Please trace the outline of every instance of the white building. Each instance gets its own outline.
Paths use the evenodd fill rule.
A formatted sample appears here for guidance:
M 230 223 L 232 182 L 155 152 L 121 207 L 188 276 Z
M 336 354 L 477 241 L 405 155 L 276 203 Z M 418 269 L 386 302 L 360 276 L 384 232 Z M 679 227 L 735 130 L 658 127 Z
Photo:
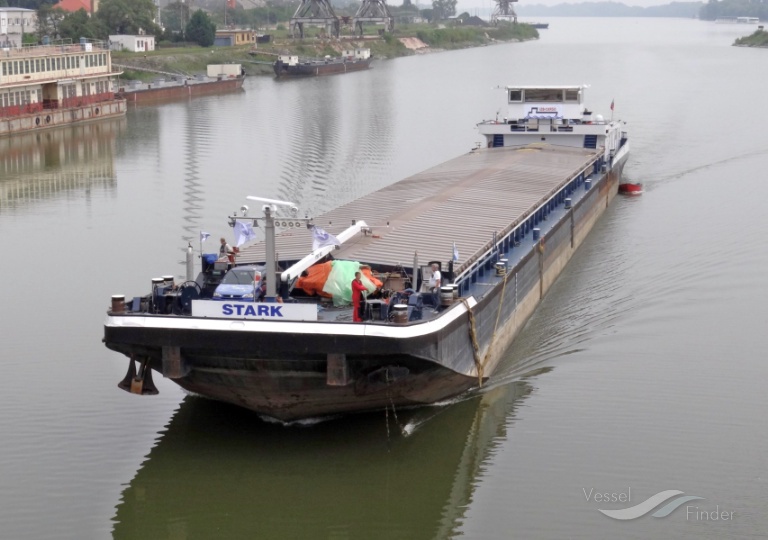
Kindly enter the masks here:
M 155 50 L 155 36 L 147 35 L 109 35 L 110 49 L 114 51 L 120 51 L 124 50 L 134 52 L 146 52 Z
M 20 47 L 22 43 L 22 37 L 23 33 L 32 33 L 36 31 L 36 25 L 37 19 L 35 10 L 19 8 L 0 7 L 0 47 Z

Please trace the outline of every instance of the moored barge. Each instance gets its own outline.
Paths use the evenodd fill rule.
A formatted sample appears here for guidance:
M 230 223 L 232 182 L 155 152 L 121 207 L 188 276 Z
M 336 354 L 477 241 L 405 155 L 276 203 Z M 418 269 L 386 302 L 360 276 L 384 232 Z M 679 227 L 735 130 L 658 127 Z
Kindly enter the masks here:
M 373 59 L 370 53 L 370 49 L 357 49 L 344 50 L 339 58 L 327 56 L 321 59 L 302 59 L 294 55 L 280 55 L 273 65 L 273 69 L 277 77 L 301 77 L 338 74 L 368 69 Z
M 207 261 L 196 279 L 189 268 L 186 282 L 175 283 L 172 277 L 153 279 L 152 293 L 129 300 L 115 295 L 105 325 L 105 346 L 129 356 L 129 372 L 119 386 L 136 393 L 153 393 L 152 369 L 194 393 L 239 405 L 283 421 L 336 414 L 433 403 L 462 393 L 492 377 L 503 353 L 616 194 L 630 149 L 624 123 L 594 115 L 583 106 L 584 86 L 506 87 L 508 115 L 476 126 L 486 142 L 473 151 L 311 219 L 297 219 L 297 209 L 279 210 L 280 201 L 262 200 L 264 216 L 230 215 L 229 224 L 240 231 L 264 224 L 267 239 L 241 249 L 232 270 L 227 260 Z M 364 322 L 352 322 L 350 270 L 364 269 L 369 296 L 364 305 Z M 238 268 L 253 278 L 253 293 L 236 297 L 222 295 L 217 284 Z M 430 290 L 433 264 L 441 269 L 441 290 Z M 266 280 L 266 302 L 259 291 Z M 313 227 L 314 235 L 300 230 L 305 226 Z
M 114 80 L 121 73 L 112 69 L 110 50 L 104 42 L 83 39 L 75 45 L 67 40 L 56 44 L 27 46 L 4 49 L 0 63 L 0 137 L 23 132 L 35 131 L 58 126 L 74 124 L 126 115 L 126 101 L 114 95 L 113 88 Z
M 142 83 L 138 81 L 130 81 L 120 86 L 117 96 L 129 102 L 138 104 L 153 103 L 238 91 L 242 90 L 245 74 L 241 64 L 212 64 L 207 66 L 207 74 L 201 74 L 195 77 L 179 76 L 171 80 L 159 79 L 149 83 Z

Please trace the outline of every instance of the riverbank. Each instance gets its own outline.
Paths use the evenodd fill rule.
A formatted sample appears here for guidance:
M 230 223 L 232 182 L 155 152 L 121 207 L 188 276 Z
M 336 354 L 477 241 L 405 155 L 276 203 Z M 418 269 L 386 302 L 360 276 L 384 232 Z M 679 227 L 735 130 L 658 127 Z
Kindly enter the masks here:
M 158 73 L 176 73 L 190 75 L 205 72 L 208 64 L 240 63 L 248 75 L 273 75 L 272 64 L 278 54 L 289 54 L 307 57 L 337 56 L 345 49 L 363 47 L 371 49 L 372 55 L 378 59 L 388 59 L 411 55 L 482 46 L 493 44 L 537 39 L 539 35 L 536 29 L 529 25 L 518 24 L 487 27 L 438 28 L 425 25 L 411 25 L 398 30 L 397 34 L 387 34 L 383 36 L 343 37 L 339 39 L 316 37 L 300 40 L 288 38 L 280 38 L 265 44 L 259 44 L 255 50 L 251 46 L 229 47 L 189 47 L 161 48 L 145 54 L 122 52 L 113 53 L 113 63 L 125 67 L 122 79 L 148 81 L 158 76 Z
M 768 48 L 768 32 L 758 28 L 753 34 L 738 39 L 734 42 L 734 46 L 764 48 Z

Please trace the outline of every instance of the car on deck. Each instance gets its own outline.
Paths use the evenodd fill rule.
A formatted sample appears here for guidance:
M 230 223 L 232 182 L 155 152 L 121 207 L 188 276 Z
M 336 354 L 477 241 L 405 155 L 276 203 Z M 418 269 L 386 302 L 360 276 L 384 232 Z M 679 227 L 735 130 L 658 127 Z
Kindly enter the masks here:
M 245 265 L 233 267 L 226 273 L 213 293 L 213 300 L 232 301 L 259 301 L 264 297 L 265 291 L 265 287 L 264 274 L 265 266 L 261 265 Z

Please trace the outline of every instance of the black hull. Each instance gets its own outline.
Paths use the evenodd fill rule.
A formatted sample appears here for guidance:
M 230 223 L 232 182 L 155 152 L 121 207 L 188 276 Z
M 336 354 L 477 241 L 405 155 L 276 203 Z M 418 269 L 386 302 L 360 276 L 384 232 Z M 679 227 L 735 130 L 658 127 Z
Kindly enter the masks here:
M 364 60 L 344 61 L 335 60 L 327 62 L 312 62 L 293 65 L 289 65 L 278 60 L 274 63 L 273 68 L 277 77 L 304 77 L 337 74 L 365 70 L 369 68 L 372 60 L 372 57 Z
M 328 334 L 284 333 L 277 339 L 245 332 L 209 332 L 197 330 L 163 330 L 128 327 L 105 327 L 105 342 L 109 348 L 139 360 L 148 358 L 152 368 L 160 373 L 169 373 L 168 359 L 164 367 L 163 347 L 180 346 L 180 354 L 183 359 L 179 374 L 186 374 L 172 380 L 187 390 L 222 401 L 232 403 L 284 421 L 335 414 L 375 410 L 394 405 L 399 407 L 429 404 L 460 394 L 479 383 L 477 377 L 466 375 L 472 368 L 472 355 L 467 338 L 466 318 L 460 318 L 437 333 L 406 339 Z M 328 382 L 328 354 L 344 354 L 348 373 L 346 385 L 333 385 Z

